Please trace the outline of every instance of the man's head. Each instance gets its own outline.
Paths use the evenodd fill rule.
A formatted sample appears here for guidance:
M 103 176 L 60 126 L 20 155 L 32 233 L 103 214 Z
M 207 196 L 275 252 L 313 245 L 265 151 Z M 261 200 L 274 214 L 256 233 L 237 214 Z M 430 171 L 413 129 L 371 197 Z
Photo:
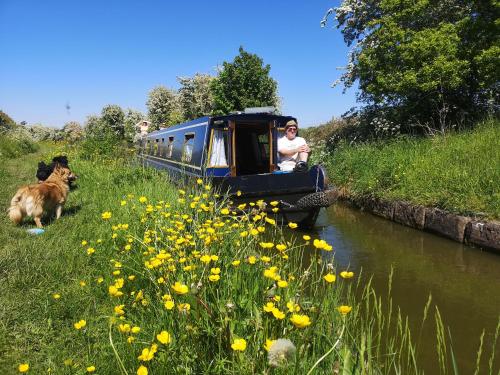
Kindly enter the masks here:
M 298 125 L 296 121 L 294 120 L 290 120 L 286 123 L 285 128 L 285 133 L 286 137 L 290 140 L 292 140 L 296 137 L 298 129 Z

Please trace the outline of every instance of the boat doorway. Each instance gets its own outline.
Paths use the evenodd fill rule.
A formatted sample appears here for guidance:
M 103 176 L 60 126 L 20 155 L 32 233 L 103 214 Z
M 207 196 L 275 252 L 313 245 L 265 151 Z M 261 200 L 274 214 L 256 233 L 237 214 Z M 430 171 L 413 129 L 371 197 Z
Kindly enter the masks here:
M 260 174 L 273 172 L 275 168 L 273 152 L 272 122 L 235 122 L 232 127 L 233 131 L 233 162 L 232 169 L 233 175 L 239 176 Z

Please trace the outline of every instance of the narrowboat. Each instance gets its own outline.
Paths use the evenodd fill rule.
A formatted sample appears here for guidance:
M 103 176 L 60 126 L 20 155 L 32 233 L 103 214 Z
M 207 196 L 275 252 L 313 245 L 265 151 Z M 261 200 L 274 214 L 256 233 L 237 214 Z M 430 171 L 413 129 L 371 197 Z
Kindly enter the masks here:
M 302 227 L 310 227 L 314 225 L 321 207 L 329 206 L 335 197 L 326 188 L 326 178 L 324 170 L 320 165 L 314 165 L 301 172 L 286 172 L 279 170 L 278 163 L 277 140 L 283 133 L 285 124 L 295 117 L 278 115 L 269 110 L 255 108 L 222 116 L 204 117 L 149 133 L 139 141 L 139 158 L 147 166 L 165 170 L 176 179 L 187 176 L 198 178 L 211 178 L 213 187 L 218 187 L 222 193 L 229 193 L 236 204 L 253 201 L 278 202 L 277 219 L 282 222 L 296 222 Z M 266 211 L 273 213 L 272 207 L 268 204 Z

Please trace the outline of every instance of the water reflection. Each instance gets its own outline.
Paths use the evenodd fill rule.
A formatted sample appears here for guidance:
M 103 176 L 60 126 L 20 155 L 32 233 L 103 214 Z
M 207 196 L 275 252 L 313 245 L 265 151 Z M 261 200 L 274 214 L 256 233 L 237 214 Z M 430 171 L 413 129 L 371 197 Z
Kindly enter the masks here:
M 378 294 L 382 296 L 387 293 L 387 280 L 392 266 L 394 270 L 392 294 L 394 303 L 400 306 L 403 314 L 408 315 L 411 325 L 415 328 L 420 327 L 424 307 L 430 293 L 434 304 L 438 306 L 445 325 L 450 327 L 453 340 L 453 345 L 460 372 L 465 374 L 472 373 L 482 330 L 486 329 L 485 344 L 491 343 L 500 313 L 500 256 L 463 245 L 438 236 L 406 227 L 338 203 L 323 212 L 312 235 L 321 237 L 334 246 L 336 263 L 343 269 L 348 268 L 358 273 L 362 269 L 365 277 L 373 275 L 373 284 Z M 431 319 L 422 333 L 422 354 L 421 359 L 427 375 L 437 373 L 435 344 L 436 340 Z M 485 346 L 487 356 L 491 351 L 491 346 Z M 497 358 L 496 369 L 500 368 L 500 358 Z M 483 358 L 483 364 L 487 362 L 488 358 Z

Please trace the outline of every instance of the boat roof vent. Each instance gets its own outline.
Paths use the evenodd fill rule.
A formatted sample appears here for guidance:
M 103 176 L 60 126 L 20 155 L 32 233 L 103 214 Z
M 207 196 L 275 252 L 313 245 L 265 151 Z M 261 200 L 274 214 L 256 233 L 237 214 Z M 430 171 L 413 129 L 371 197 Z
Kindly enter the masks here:
M 277 112 L 277 110 L 276 108 L 271 106 L 266 106 L 268 107 L 257 107 L 245 108 L 244 111 L 245 114 L 251 114 L 266 113 L 273 114 Z

